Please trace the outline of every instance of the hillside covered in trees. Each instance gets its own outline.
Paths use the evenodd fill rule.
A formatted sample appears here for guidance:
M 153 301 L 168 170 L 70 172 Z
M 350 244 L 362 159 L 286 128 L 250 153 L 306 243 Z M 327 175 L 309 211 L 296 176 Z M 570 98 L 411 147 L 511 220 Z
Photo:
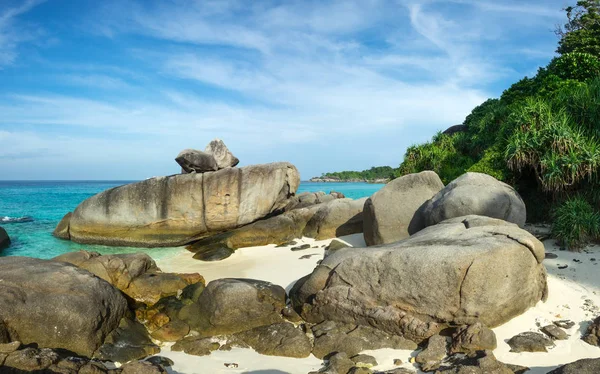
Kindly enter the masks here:
M 381 166 L 379 167 L 373 167 L 367 170 L 359 171 L 347 171 L 324 173 L 319 177 L 312 178 L 311 181 L 365 181 L 369 182 L 394 179 L 397 175 L 397 170 L 389 166 Z
M 467 171 L 487 173 L 515 187 L 525 200 L 528 210 L 528 220 L 532 222 L 552 222 L 554 235 L 563 245 L 573 248 L 581 247 L 586 241 L 600 238 L 600 186 L 599 181 L 600 153 L 600 0 L 585 0 L 565 9 L 568 22 L 556 30 L 559 39 L 556 57 L 545 67 L 540 68 L 535 76 L 524 78 L 504 91 L 500 98 L 488 100 L 476 108 L 466 117 L 462 131 L 451 135 L 437 133 L 430 142 L 409 147 L 397 174 L 401 175 L 434 169 L 446 184 Z

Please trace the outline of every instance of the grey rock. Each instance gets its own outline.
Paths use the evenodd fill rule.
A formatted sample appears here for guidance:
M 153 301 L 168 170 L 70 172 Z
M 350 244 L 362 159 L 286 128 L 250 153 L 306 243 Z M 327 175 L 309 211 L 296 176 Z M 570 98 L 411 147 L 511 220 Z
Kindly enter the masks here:
M 0 251 L 10 246 L 11 242 L 11 241 L 5 229 L 1 227 L 0 228 Z
M 186 173 L 202 173 L 210 171 L 220 170 L 215 159 L 212 155 L 204 152 L 192 149 L 185 149 L 179 153 L 175 160 L 182 168 L 182 171 Z
M 5 358 L 4 363 L 0 368 L 0 372 L 17 373 L 28 372 L 48 372 L 50 367 L 60 361 L 60 357 L 57 353 L 50 349 L 45 348 L 41 349 L 33 348 L 26 348 L 14 352 L 10 354 Z
M 575 326 L 575 322 L 574 322 L 570 320 L 560 320 L 552 322 L 557 326 L 564 329 L 569 329 Z
M 144 358 L 159 353 L 160 351 L 159 347 L 152 342 L 145 327 L 140 323 L 127 318 L 123 318 L 118 327 L 109 334 L 105 340 L 103 345 L 95 352 L 94 357 L 103 361 L 111 361 L 123 363 Z
M 359 354 L 352 357 L 351 356 L 351 360 L 358 366 L 360 365 L 364 365 L 367 367 L 377 366 L 378 364 L 377 360 L 372 356 L 364 354 Z
M 17 340 L 25 344 L 35 343 L 40 347 L 62 348 L 89 358 L 103 342 L 106 336 L 118 326 L 127 309 L 127 302 L 120 292 L 108 283 L 86 271 L 69 264 L 45 260 L 21 257 L 0 257 L 0 315 L 10 334 L 11 340 Z
M 349 370 L 348 373 L 349 374 L 372 374 L 373 372 L 372 370 L 366 367 L 360 366 L 356 367 L 354 367 Z
M 389 334 L 371 327 L 339 323 L 327 321 L 311 327 L 315 338 L 314 343 L 313 354 L 318 358 L 322 358 L 331 353 L 336 352 L 343 352 L 351 356 L 353 356 L 365 350 L 371 350 L 384 348 L 403 349 L 409 349 L 413 350 L 417 348 L 416 344 L 399 336 Z
M 242 168 L 230 168 L 202 174 L 188 174 L 154 178 L 106 190 L 83 201 L 73 212 L 69 225 L 69 233 L 71 240 L 76 242 L 120 246 L 163 247 L 189 244 L 198 238 L 244 226 L 266 216 L 280 211 L 299 185 L 299 174 L 296 168 L 288 163 L 274 163 L 263 165 L 255 165 Z
M 467 126 L 463 124 L 459 124 L 450 127 L 443 131 L 443 134 L 448 135 L 454 135 L 454 134 L 467 131 Z
M 148 361 L 135 361 L 126 364 L 121 367 L 121 374 L 167 374 L 168 372 L 161 365 Z
M 193 258 L 198 260 L 210 262 L 215 261 L 219 261 L 227 258 L 231 256 L 234 252 L 234 250 L 219 244 L 214 245 L 202 246 L 195 246 L 194 249 L 196 251 Z
M 312 346 L 310 340 L 304 332 L 290 323 L 279 323 L 271 325 L 259 327 L 236 334 L 235 337 L 241 340 L 252 348 L 257 352 L 264 355 L 288 357 L 301 358 L 307 357 L 311 354 Z
M 152 363 L 158 365 L 165 367 L 170 367 L 174 365 L 174 363 L 170 358 L 162 356 L 153 356 L 145 360 Z
M 477 323 L 471 325 L 459 327 L 453 335 L 450 353 L 456 353 L 460 352 L 465 353 L 473 353 L 482 350 L 488 350 L 493 351 L 497 346 L 497 340 L 494 332 L 481 323 Z
M 451 357 L 440 365 L 440 368 L 434 373 L 447 374 L 513 374 L 513 371 L 506 365 L 498 361 L 497 360 L 491 351 L 478 351 L 473 354 L 468 356 L 460 354 Z
M 600 372 L 600 358 L 596 358 L 592 359 L 582 359 L 562 366 L 549 372 L 548 374 L 596 374 Z
M 555 253 L 546 252 L 545 255 L 545 259 L 554 259 L 558 258 L 558 255 L 554 254 Z
M 283 322 L 282 311 L 286 305 L 286 293 L 282 287 L 267 282 L 248 279 L 235 279 L 225 278 L 211 281 L 200 295 L 198 301 L 179 313 L 179 317 L 203 337 L 232 334 L 263 326 Z
M 587 343 L 591 345 L 598 346 L 600 346 L 600 317 L 597 317 L 588 327 L 582 339 Z
M 375 193 L 365 202 L 363 216 L 363 232 L 365 241 L 368 246 L 391 243 L 404 239 L 426 227 L 422 215 L 415 214 L 422 205 L 444 188 L 443 184 L 438 175 L 432 171 L 425 171 L 420 173 L 406 175 L 389 182 L 381 189 Z
M 477 215 L 500 219 L 513 223 L 523 227 L 526 219 L 526 207 L 518 193 L 510 186 L 486 174 L 469 172 L 454 180 L 438 193 L 420 209 L 419 213 L 427 226 L 434 225 L 448 219 L 468 215 Z
M 292 247 L 291 250 L 292 251 L 298 251 L 308 249 L 311 247 L 310 244 L 303 244 L 301 245 L 296 247 Z
M 426 364 L 430 367 L 436 366 L 446 356 L 447 352 L 447 342 L 445 337 L 439 335 L 435 335 L 430 337 L 427 344 L 427 347 L 418 354 L 415 359 L 416 362 L 422 364 L 424 367 L 424 371 L 432 371 L 425 368 Z
M 541 331 L 550 337 L 555 340 L 567 340 L 569 336 L 566 332 L 559 327 L 555 325 L 548 325 L 541 328 Z
M 324 249 L 330 253 L 334 252 L 340 249 L 351 247 L 353 247 L 352 246 L 346 243 L 336 239 L 335 239 L 330 242 L 330 244 Z
M 0 344 L 0 354 L 9 354 L 16 351 L 21 347 L 21 343 L 17 341 L 15 341 L 10 343 Z
M 553 347 L 554 343 L 548 338 L 544 335 L 539 333 L 533 332 L 523 332 L 513 337 L 507 342 L 511 348 L 510 352 L 518 353 L 523 352 L 547 352 L 547 347 Z
M 58 238 L 66 240 L 70 240 L 69 228 L 70 226 L 70 220 L 73 212 L 69 212 L 63 217 L 53 232 L 53 236 L 57 237 Z
M 299 280 L 290 293 L 293 304 L 307 322 L 316 323 L 326 320 L 374 326 L 382 330 L 420 342 L 441 330 L 445 323 L 459 325 L 480 322 L 491 327 L 505 323 L 547 296 L 546 272 L 543 265 L 544 247 L 535 237 L 513 224 L 487 217 L 469 216 L 455 219 L 425 229 L 403 241 L 378 247 L 342 249 L 325 258 L 310 275 Z
M 179 341 L 173 345 L 171 349 L 174 351 L 182 351 L 188 354 L 198 356 L 204 356 L 208 355 L 213 351 L 220 349 L 220 344 L 215 340 L 211 338 L 205 338 L 194 336 L 191 337 L 187 337 Z
M 345 352 L 338 352 L 333 355 L 327 360 L 327 364 L 322 372 L 335 374 L 338 373 L 347 373 L 354 367 L 354 363 Z
M 377 372 L 377 374 L 413 374 L 417 373 L 413 370 L 408 369 L 404 368 L 394 368 L 396 369 L 387 370 L 383 372 Z
M 355 200 L 345 198 L 334 200 L 325 204 L 319 205 L 317 210 L 307 223 L 303 233 L 306 236 L 319 240 L 333 238 L 363 232 L 363 209 L 366 198 Z
M 239 159 L 233 155 L 230 151 L 226 146 L 222 140 L 218 139 L 214 139 L 209 143 L 205 149 L 205 152 L 213 156 L 219 169 L 222 169 L 230 167 L 234 167 L 239 164 Z

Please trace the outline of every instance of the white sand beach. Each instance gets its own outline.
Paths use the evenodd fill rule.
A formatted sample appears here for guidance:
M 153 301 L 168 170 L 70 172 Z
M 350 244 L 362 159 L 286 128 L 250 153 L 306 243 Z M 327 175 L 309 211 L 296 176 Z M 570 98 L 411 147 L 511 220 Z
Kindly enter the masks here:
M 589 345 L 581 340 L 581 336 L 593 318 L 598 316 L 600 301 L 600 279 L 599 274 L 600 246 L 589 246 L 579 253 L 563 251 L 551 240 L 545 240 L 546 251 L 557 255 L 557 259 L 546 259 L 545 264 L 548 272 L 549 298 L 504 325 L 494 329 L 498 340 L 498 347 L 494 352 L 499 361 L 525 366 L 531 369 L 528 373 L 539 374 L 545 373 L 563 364 L 586 358 L 600 358 L 600 348 Z M 288 291 L 299 278 L 310 273 L 323 256 L 324 248 L 331 240 L 316 241 L 309 238 L 298 239 L 298 244 L 311 244 L 311 248 L 299 251 L 291 251 L 289 247 L 277 248 L 273 245 L 239 249 L 231 257 L 219 262 L 203 262 L 192 259 L 192 254 L 183 249 L 176 255 L 158 260 L 158 264 L 165 272 L 199 272 L 209 282 L 214 279 L 230 277 L 261 279 L 280 285 Z M 198 357 L 170 351 L 169 346 L 164 346 L 161 355 L 171 358 L 176 364 L 171 368 L 172 373 L 190 374 L 213 373 L 248 373 L 263 374 L 304 373 L 320 369 L 322 361 L 313 356 L 303 359 L 286 358 L 260 355 L 252 350 L 236 348 L 230 351 L 215 351 L 209 356 Z M 512 353 L 506 341 L 518 333 L 529 331 L 539 331 L 539 328 L 561 319 L 572 320 L 576 325 L 567 331 L 570 336 L 568 340 L 556 341 L 556 346 L 545 353 Z M 401 367 L 410 368 L 419 373 L 417 366 L 410 363 L 410 357 L 416 355 L 411 351 L 383 349 L 376 351 L 364 351 L 376 358 L 379 364 L 373 370 L 386 370 L 399 367 L 393 364 L 393 359 L 401 359 L 404 363 Z M 364 246 L 362 233 L 339 238 L 354 246 Z M 564 265 L 569 265 L 564 269 L 557 268 Z M 224 365 L 234 363 L 237 367 Z

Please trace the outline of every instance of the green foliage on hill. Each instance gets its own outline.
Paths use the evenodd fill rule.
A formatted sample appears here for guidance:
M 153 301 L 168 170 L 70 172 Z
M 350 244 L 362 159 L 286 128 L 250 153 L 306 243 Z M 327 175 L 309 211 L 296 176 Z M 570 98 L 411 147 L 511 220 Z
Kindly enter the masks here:
M 341 181 L 358 180 L 363 180 L 372 181 L 378 179 L 393 179 L 398 171 L 390 166 L 381 166 L 379 167 L 373 167 L 367 170 L 359 171 L 347 171 L 324 173 L 322 174 L 321 178 L 325 178 L 338 179 Z
M 534 77 L 524 78 L 504 91 L 499 99 L 490 99 L 474 109 L 466 118 L 464 131 L 450 135 L 436 134 L 430 142 L 409 147 L 399 168 L 400 175 L 434 169 L 445 183 L 468 171 L 487 173 L 514 186 L 526 201 L 530 221 L 553 219 L 555 224 L 554 234 L 565 245 L 577 247 L 585 240 L 597 237 L 600 227 L 597 210 L 600 205 L 600 183 L 599 179 L 600 157 L 600 0 L 577 2 L 576 6 L 566 8 L 568 23 L 556 33 L 560 36 L 558 55 L 545 68 L 540 68 Z M 571 209 L 581 213 L 594 227 L 585 227 L 573 214 L 567 213 Z

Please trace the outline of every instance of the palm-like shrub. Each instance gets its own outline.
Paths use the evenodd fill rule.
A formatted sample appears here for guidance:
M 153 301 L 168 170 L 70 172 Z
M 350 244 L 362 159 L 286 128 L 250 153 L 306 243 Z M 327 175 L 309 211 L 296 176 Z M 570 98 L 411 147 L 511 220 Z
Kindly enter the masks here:
M 588 241 L 597 239 L 600 235 L 600 216 L 586 200 L 580 196 L 576 196 L 565 201 L 554 210 L 553 217 L 552 231 L 553 235 L 558 241 L 560 245 L 564 246 L 573 251 L 582 248 Z

